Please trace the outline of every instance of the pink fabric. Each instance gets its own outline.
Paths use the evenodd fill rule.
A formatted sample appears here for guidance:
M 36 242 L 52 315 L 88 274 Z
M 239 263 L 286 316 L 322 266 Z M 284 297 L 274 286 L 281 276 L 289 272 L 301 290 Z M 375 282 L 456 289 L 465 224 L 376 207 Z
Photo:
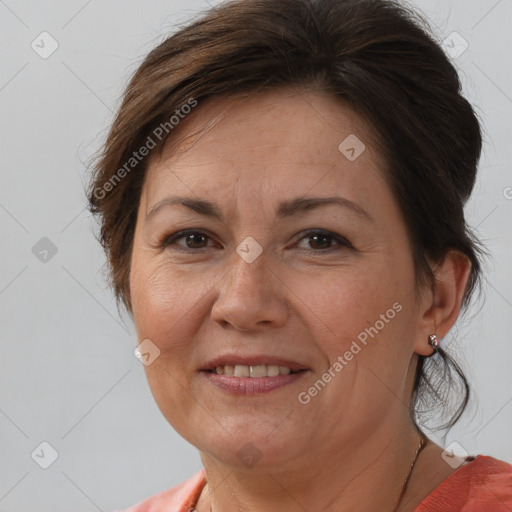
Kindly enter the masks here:
M 463 466 L 442 483 L 416 508 L 414 512 L 512 512 L 512 466 L 505 462 L 486 456 L 479 455 L 472 462 Z
M 155 495 L 131 507 L 123 512 L 192 512 L 206 481 L 205 471 L 203 469 L 179 485 Z
M 441 484 L 416 508 L 414 512 L 512 512 L 512 466 L 505 462 L 486 456 L 479 455 L 471 462 L 461 467 Z M 206 482 L 206 476 L 203 469 L 181 484 L 151 497 L 128 509 L 123 512 L 192 512 Z

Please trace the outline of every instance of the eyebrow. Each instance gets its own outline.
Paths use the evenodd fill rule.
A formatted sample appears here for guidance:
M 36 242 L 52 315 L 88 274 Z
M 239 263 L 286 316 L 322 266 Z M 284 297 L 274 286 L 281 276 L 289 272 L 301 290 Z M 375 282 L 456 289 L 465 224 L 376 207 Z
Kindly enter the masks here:
M 346 209 L 371 222 L 375 222 L 374 218 L 365 210 L 360 205 L 342 197 L 335 196 L 331 197 L 298 197 L 294 199 L 281 202 L 275 214 L 281 219 L 306 212 L 322 206 L 327 206 L 334 205 Z M 148 220 L 164 207 L 175 205 L 181 205 L 186 207 L 198 214 L 213 218 L 224 222 L 222 211 L 214 202 L 183 196 L 171 196 L 165 198 L 158 202 L 149 209 L 146 214 L 146 220 Z

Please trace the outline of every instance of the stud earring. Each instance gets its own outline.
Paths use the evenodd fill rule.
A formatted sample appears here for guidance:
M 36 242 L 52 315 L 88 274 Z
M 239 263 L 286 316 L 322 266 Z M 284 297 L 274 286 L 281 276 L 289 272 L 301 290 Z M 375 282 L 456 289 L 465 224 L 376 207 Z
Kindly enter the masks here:
M 434 348 L 434 353 L 436 353 L 438 351 L 440 344 L 439 340 L 436 334 L 430 334 L 428 338 L 428 344 Z

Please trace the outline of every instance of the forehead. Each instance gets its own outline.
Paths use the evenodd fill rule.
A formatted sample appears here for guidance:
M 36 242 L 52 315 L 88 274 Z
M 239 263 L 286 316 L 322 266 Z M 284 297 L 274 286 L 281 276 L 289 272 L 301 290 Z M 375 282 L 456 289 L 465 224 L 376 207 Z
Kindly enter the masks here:
M 367 124 L 351 109 L 340 101 L 322 93 L 292 89 L 283 89 L 232 98 L 212 98 L 197 106 L 193 112 L 183 120 L 169 139 L 161 154 L 149 161 L 144 191 L 148 201 L 157 200 L 164 189 L 178 189 L 200 194 L 226 191 L 237 183 L 237 192 L 244 188 L 252 195 L 257 187 L 263 193 L 269 194 L 293 188 L 296 193 L 307 193 L 321 182 L 323 187 L 330 188 L 353 182 L 367 182 L 376 173 L 381 175 L 384 166 L 376 149 L 376 136 Z M 356 152 L 356 159 L 348 158 Z M 353 153 L 344 153 L 347 149 Z

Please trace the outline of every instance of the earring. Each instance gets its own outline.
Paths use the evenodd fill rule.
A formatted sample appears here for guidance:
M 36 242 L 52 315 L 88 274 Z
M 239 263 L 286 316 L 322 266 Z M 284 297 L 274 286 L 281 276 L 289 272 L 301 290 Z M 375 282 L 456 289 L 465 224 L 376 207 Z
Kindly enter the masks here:
M 436 353 L 438 351 L 440 344 L 439 340 L 436 334 L 430 334 L 428 338 L 428 344 L 434 348 L 434 353 Z

